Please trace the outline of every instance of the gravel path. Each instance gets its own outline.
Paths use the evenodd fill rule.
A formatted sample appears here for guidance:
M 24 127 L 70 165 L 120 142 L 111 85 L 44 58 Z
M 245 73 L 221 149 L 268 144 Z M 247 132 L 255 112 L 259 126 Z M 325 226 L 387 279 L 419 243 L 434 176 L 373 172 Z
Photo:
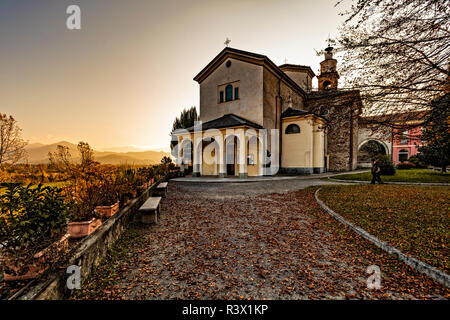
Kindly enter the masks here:
M 417 273 L 338 224 L 317 206 L 313 198 L 314 188 L 299 190 L 308 186 L 328 183 L 320 180 L 288 180 L 266 182 L 213 184 L 169 182 L 168 198 L 163 200 L 160 225 L 139 228 L 142 241 L 130 248 L 127 261 L 120 265 L 118 278 L 99 292 L 99 279 L 89 280 L 89 287 L 83 291 L 82 298 L 135 299 L 332 299 L 356 298 L 360 299 L 387 298 L 400 299 L 449 297 L 448 290 L 424 276 Z M 366 289 L 366 268 L 370 265 L 378 265 L 382 272 L 382 287 L 379 291 Z

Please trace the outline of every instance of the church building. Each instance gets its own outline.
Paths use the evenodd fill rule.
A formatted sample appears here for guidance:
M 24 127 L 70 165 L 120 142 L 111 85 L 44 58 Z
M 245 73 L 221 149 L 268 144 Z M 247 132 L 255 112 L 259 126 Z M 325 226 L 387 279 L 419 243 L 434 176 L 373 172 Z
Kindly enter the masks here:
M 177 141 L 177 159 L 182 168 L 192 165 L 193 176 L 236 176 L 241 177 L 271 175 L 279 173 L 300 174 L 310 174 L 328 171 L 343 171 L 356 169 L 357 160 L 358 117 L 362 106 L 359 91 L 343 91 L 338 88 L 337 60 L 333 59 L 332 48 L 327 48 L 318 78 L 319 88 L 313 91 L 312 80 L 316 75 L 309 66 L 286 64 L 277 66 L 267 56 L 226 47 L 193 78 L 200 85 L 200 123 L 194 127 L 174 131 L 173 135 Z

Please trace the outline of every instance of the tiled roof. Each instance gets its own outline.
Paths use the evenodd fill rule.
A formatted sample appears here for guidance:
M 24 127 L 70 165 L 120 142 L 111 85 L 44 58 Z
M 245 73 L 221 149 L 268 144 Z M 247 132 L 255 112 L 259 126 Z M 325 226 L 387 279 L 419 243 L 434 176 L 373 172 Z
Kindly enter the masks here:
M 287 117 L 303 115 L 308 114 L 312 114 L 314 113 L 305 110 L 297 109 L 296 109 L 289 107 L 283 113 L 282 111 L 281 117 L 283 118 Z
M 219 118 L 202 123 L 202 130 L 215 129 L 230 127 L 243 126 L 247 126 L 252 127 L 258 129 L 262 129 L 263 127 L 253 122 L 238 116 L 234 114 L 227 114 Z M 194 131 L 194 127 L 190 127 L 185 130 Z
M 417 121 L 423 121 L 428 113 L 428 110 L 422 110 L 420 111 L 414 111 L 399 113 L 368 116 L 361 117 L 362 123 L 368 123 L 393 122 L 397 122 L 412 121 L 416 120 Z

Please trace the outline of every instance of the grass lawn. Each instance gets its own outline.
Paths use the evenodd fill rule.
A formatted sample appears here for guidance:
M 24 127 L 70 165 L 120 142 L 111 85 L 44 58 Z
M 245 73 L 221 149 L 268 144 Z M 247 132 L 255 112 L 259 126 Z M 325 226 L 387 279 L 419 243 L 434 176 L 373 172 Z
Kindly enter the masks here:
M 401 170 L 397 169 L 395 176 L 381 176 L 382 180 L 388 182 L 411 182 L 434 183 L 450 183 L 450 173 L 436 173 L 431 171 L 427 169 L 405 169 Z M 362 173 L 339 175 L 334 178 L 345 180 L 351 180 L 370 181 L 372 180 L 372 176 L 370 172 L 362 172 Z
M 450 188 L 445 186 L 409 186 L 387 185 L 353 185 L 349 186 L 322 186 L 319 196 L 329 207 L 352 223 L 362 228 L 378 238 L 391 244 L 403 252 L 428 263 L 448 273 L 450 269 L 449 261 L 450 233 L 450 213 L 449 208 Z

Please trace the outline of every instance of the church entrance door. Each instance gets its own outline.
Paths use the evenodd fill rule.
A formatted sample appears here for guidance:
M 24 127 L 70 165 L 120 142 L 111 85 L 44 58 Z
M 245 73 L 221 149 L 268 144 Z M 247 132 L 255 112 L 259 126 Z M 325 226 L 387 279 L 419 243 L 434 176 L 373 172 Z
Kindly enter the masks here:
M 226 160 L 227 176 L 235 176 L 237 172 L 236 171 L 237 165 L 236 167 L 237 162 L 238 152 L 239 151 L 238 146 L 238 137 L 234 135 L 230 135 L 232 136 L 228 136 L 225 140 L 226 149 Z
M 235 165 L 233 164 L 227 164 L 227 175 L 230 176 L 234 176 L 235 174 Z

